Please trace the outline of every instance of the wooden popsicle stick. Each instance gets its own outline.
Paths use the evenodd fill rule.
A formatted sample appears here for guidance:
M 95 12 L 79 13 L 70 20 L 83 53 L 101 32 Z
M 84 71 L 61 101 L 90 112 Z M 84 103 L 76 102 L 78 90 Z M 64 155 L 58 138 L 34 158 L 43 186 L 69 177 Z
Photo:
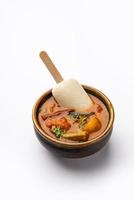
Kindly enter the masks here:
M 45 51 L 41 51 L 40 54 L 39 53 L 41 59 L 46 66 L 49 71 L 53 77 L 57 84 L 58 83 L 60 82 L 63 81 L 63 79 L 60 73 L 57 69 L 48 55 Z

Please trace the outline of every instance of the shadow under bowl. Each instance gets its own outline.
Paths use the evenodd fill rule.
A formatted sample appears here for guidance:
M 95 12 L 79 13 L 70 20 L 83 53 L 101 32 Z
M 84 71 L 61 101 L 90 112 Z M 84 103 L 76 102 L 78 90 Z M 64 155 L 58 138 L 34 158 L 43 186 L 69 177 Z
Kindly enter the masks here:
M 103 102 L 107 109 L 109 113 L 109 120 L 108 124 L 106 128 L 100 135 L 95 138 L 85 142 L 75 143 L 69 143 L 61 141 L 50 136 L 43 130 L 42 129 L 38 121 L 38 116 L 39 110 L 41 106 L 48 98 L 52 96 L 52 91 L 51 89 L 44 93 L 36 102 L 33 108 L 32 114 L 32 118 L 35 132 L 39 140 L 47 149 L 56 154 L 64 157 L 71 158 L 78 158 L 88 156 L 93 154 L 100 150 L 108 141 L 111 135 L 113 127 L 114 117 L 114 109 L 110 101 L 103 93 L 96 89 L 88 86 L 82 85 L 86 92 L 95 96 L 98 98 Z

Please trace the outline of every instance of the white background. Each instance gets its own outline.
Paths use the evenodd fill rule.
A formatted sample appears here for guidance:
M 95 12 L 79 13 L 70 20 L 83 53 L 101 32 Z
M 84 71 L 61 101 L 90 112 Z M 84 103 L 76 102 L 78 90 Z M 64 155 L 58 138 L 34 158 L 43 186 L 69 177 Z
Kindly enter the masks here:
M 114 0 L 110 1 L 66 0 L 38 0 L 34 1 L 0 0 L 0 200 L 48 199 L 63 200 L 111 199 L 134 199 L 134 193 L 133 187 L 134 173 L 134 74 L 133 70 L 134 66 L 134 2 L 129 0 Z M 58 158 L 53 155 L 40 145 L 34 133 L 32 124 L 31 115 L 32 107 L 38 97 L 44 92 L 55 85 L 54 81 L 39 58 L 38 54 L 42 49 L 46 50 L 62 74 L 64 78 L 74 77 L 82 83 L 96 87 L 106 94 L 111 100 L 115 108 L 116 117 L 113 134 L 110 141 L 103 150 L 95 155 L 88 158 L 73 160 Z

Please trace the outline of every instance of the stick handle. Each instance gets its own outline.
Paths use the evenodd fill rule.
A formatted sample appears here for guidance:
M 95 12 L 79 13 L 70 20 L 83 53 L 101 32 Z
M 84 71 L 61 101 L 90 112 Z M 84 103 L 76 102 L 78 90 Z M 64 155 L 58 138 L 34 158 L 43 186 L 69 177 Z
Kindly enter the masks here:
M 39 54 L 41 59 L 46 66 L 49 71 L 53 77 L 57 84 L 58 83 L 60 82 L 63 81 L 63 79 L 60 73 L 57 69 L 52 61 L 46 52 L 42 51 L 41 50 L 40 54 Z

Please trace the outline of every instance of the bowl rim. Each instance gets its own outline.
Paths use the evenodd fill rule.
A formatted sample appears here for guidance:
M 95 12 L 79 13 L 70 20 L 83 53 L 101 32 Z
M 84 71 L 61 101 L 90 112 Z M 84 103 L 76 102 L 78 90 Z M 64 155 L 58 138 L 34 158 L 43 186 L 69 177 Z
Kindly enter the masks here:
M 37 113 L 39 106 L 41 102 L 44 97 L 49 95 L 50 94 L 51 94 L 52 89 L 47 90 L 47 91 L 40 96 L 36 101 L 33 107 L 32 112 L 32 119 L 34 126 L 34 127 L 40 135 L 42 137 L 49 142 L 57 146 L 65 148 L 72 148 L 76 147 L 79 148 L 91 145 L 95 143 L 97 143 L 102 140 L 111 132 L 113 125 L 115 117 L 115 114 L 113 106 L 111 102 L 107 96 L 102 93 L 102 92 L 95 88 L 90 86 L 84 85 L 82 83 L 83 88 L 87 90 L 93 91 L 94 92 L 98 94 L 97 98 L 101 97 L 105 102 L 105 103 L 103 102 L 108 109 L 109 113 L 109 120 L 108 124 L 106 128 L 102 133 L 103 134 L 98 135 L 97 137 L 87 141 L 78 143 L 72 143 L 61 141 L 55 138 L 53 138 L 46 133 L 45 132 L 40 126 L 37 119 Z M 103 101 L 101 99 L 99 100 Z

